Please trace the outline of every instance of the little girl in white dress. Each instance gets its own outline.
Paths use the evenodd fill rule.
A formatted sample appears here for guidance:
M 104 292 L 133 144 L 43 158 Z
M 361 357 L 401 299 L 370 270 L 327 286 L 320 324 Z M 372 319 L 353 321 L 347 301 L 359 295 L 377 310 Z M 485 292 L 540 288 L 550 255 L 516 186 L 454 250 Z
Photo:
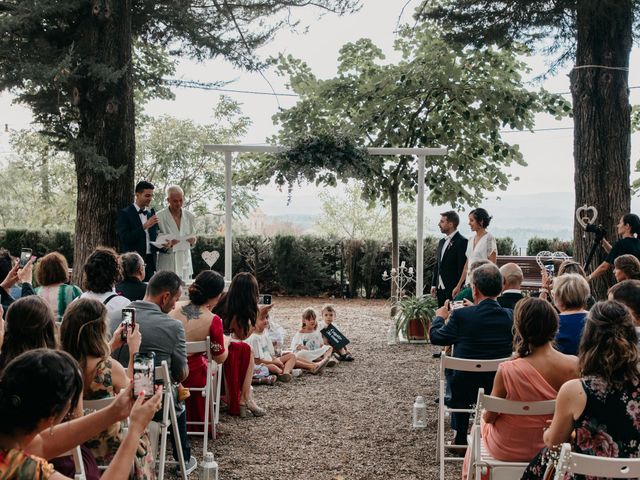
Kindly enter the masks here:
M 322 336 L 318 328 L 315 311 L 311 308 L 306 308 L 302 315 L 302 327 L 294 336 L 291 343 L 291 350 L 296 356 L 298 360 L 296 364 L 296 368 L 302 368 L 309 370 L 313 373 L 318 373 L 325 365 L 331 367 L 337 363 L 332 357 L 333 350 L 331 346 L 324 344 Z

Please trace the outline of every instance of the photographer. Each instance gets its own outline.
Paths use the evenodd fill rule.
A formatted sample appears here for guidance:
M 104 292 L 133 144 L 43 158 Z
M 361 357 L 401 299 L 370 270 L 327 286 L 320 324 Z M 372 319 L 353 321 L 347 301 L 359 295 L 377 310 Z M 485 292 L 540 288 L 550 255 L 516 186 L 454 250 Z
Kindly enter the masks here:
M 640 219 L 637 215 L 629 213 L 621 217 L 617 229 L 618 233 L 622 238 L 616 242 L 613 246 L 605 239 L 602 240 L 602 246 L 608 254 L 605 260 L 589 275 L 588 280 L 594 279 L 608 271 L 611 266 L 614 262 L 616 258 L 624 254 L 631 254 L 640 260 L 640 240 L 635 235 L 640 234 Z

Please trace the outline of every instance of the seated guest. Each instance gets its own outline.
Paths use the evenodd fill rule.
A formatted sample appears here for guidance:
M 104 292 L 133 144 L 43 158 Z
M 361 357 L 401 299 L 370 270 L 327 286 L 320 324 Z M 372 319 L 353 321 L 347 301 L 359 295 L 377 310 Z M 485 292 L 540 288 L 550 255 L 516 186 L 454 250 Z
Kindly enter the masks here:
M 493 383 L 492 396 L 518 401 L 539 401 L 555 399 L 560 388 L 565 382 L 579 376 L 577 357 L 563 354 L 553 348 L 554 339 L 558 329 L 558 314 L 548 301 L 535 298 L 527 298 L 518 302 L 514 310 L 513 318 L 515 338 L 513 347 L 517 358 L 500 364 Z M 544 446 L 542 433 L 552 415 L 543 416 L 539 415 L 526 416 L 501 414 L 485 411 L 482 418 L 481 426 L 483 446 L 491 456 L 501 461 L 512 462 L 530 462 Z M 468 450 L 463 469 L 463 479 L 466 479 L 469 456 Z
M 104 422 L 95 420 L 112 415 L 113 408 L 87 417 L 88 422 L 78 419 L 74 426 L 65 425 L 61 432 L 53 432 L 60 429 L 55 427 L 67 414 L 75 409 L 82 392 L 82 381 L 77 362 L 66 352 L 44 349 L 38 349 L 22 354 L 9 363 L 0 378 L 0 419 L 0 478 L 12 479 L 71 480 L 57 471 L 47 462 L 48 454 L 59 454 L 76 447 L 83 439 L 84 434 L 91 434 L 94 429 L 102 426 Z M 127 478 L 139 443 L 138 439 L 161 404 L 161 388 L 153 397 L 145 402 L 142 396 L 137 399 L 133 408 L 124 408 L 125 416 L 130 409 L 128 432 L 112 462 L 102 476 L 102 480 L 119 480 Z M 77 425 L 86 426 L 84 433 Z M 123 408 L 114 402 L 115 408 Z M 131 389 L 126 392 L 131 396 Z
M 113 249 L 102 247 L 97 247 L 87 260 L 84 266 L 84 292 L 80 298 L 86 298 L 98 300 L 106 306 L 109 320 L 120 323 L 121 317 L 121 310 L 131 303 L 128 298 L 118 295 L 115 290 L 115 284 L 122 278 L 122 267 L 118 256 Z
M 471 289 L 473 271 L 479 267 L 486 264 L 493 263 L 486 259 L 482 259 L 474 261 L 470 264 L 467 276 L 468 278 L 469 284 L 460 290 L 460 292 L 454 297 L 454 301 L 462 301 L 467 300 L 472 303 L 473 303 L 472 287 Z
M 264 416 L 267 412 L 258 406 L 254 399 L 251 384 L 254 368 L 254 358 L 251 347 L 242 341 L 252 333 L 258 316 L 266 313 L 258 307 L 259 288 L 255 278 L 251 273 L 243 272 L 235 275 L 227 292 L 215 307 L 214 312 L 222 318 L 225 335 L 231 337 L 228 346 L 228 357 L 224 364 L 223 372 L 225 380 L 226 398 L 229 414 L 244 417 L 250 412 L 254 416 Z
M 224 288 L 224 278 L 218 273 L 212 270 L 205 270 L 199 274 L 188 289 L 189 301 L 176 303 L 175 307 L 169 315 L 183 324 L 187 342 L 206 340 L 207 335 L 210 339 L 212 359 L 220 365 L 227 359 L 229 339 L 224 336 L 222 320 L 218 315 L 213 314 L 212 310 L 218 302 Z M 183 381 L 183 386 L 199 388 L 204 387 L 206 382 L 207 367 L 206 354 L 195 354 L 188 357 L 189 376 Z M 186 401 L 187 420 L 191 422 L 203 422 L 205 411 L 205 398 L 199 394 L 190 396 Z
M 4 267 L 2 272 L 7 272 L 4 276 L 0 276 L 1 281 L 0 286 L 0 299 L 1 305 L 5 313 L 10 305 L 16 300 L 11 293 L 18 282 L 21 284 L 21 297 L 25 297 L 31 295 L 36 295 L 32 285 L 32 278 L 33 258 L 29 260 L 23 268 L 19 268 L 19 262 L 15 262 L 12 266 L 8 267 L 12 260 L 10 255 L 5 251 L 6 253 L 0 253 L 4 260 L 2 264 Z
M 17 300 L 11 304 L 6 313 L 5 330 L 4 338 L 0 352 L 0 372 L 12 360 L 23 352 L 40 348 L 48 348 L 53 349 L 57 348 L 55 318 L 48 304 L 41 298 L 35 295 L 31 295 Z
M 11 253 L 7 250 L 1 247 L 0 252 L 0 279 L 4 279 L 8 275 L 12 268 L 18 260 L 10 254 Z M 18 283 L 11 288 L 7 293 L 12 297 L 16 299 L 20 298 L 22 294 L 22 286 Z
M 556 278 L 569 274 L 576 274 L 587 280 L 587 276 L 582 266 L 574 260 L 567 259 L 562 262 L 558 268 Z M 540 298 L 546 299 L 552 301 L 555 305 L 555 300 L 550 296 L 554 280 L 553 276 L 549 276 L 547 270 L 543 268 L 541 272 L 542 280 L 542 287 L 539 294 Z M 586 303 L 586 309 L 588 310 L 595 304 L 595 300 L 590 291 Z
M 142 300 L 146 293 L 147 282 L 143 281 L 145 277 L 145 265 L 141 256 L 136 252 L 129 252 L 121 255 L 120 259 L 123 271 L 123 280 L 116 284 L 115 290 L 120 295 L 132 301 Z
M 473 271 L 472 280 L 473 297 L 476 305 L 449 311 L 447 303 L 436 311 L 436 316 L 431 325 L 429 334 L 431 342 L 436 345 L 454 345 L 454 357 L 473 359 L 495 359 L 511 357 L 513 340 L 512 329 L 512 310 L 501 307 L 496 300 L 502 289 L 502 277 L 496 265 L 491 263 L 479 267 Z M 454 371 L 448 377 L 451 393 L 448 405 L 453 408 L 469 408 L 476 401 L 478 389 L 482 387 L 488 392 L 492 390 L 495 373 L 474 373 Z M 469 413 L 452 413 L 451 426 L 456 432 L 455 445 L 465 445 L 469 418 Z
M 570 355 L 576 355 L 585 320 L 588 313 L 586 309 L 587 300 L 590 294 L 590 288 L 587 281 L 581 276 L 577 274 L 565 274 L 554 279 L 552 293 L 552 297 L 556 306 L 560 313 L 560 324 L 558 333 L 556 337 L 556 348 L 563 353 Z
M 625 280 L 640 280 L 640 261 L 633 255 L 629 254 L 625 254 L 618 257 L 614 260 L 614 275 L 618 283 Z
M 60 333 L 61 347 L 78 361 L 83 374 L 83 400 L 94 400 L 112 397 L 127 387 L 133 372 L 127 373 L 120 363 L 110 358 L 111 347 L 107 339 L 107 327 L 106 323 L 107 311 L 105 306 L 96 300 L 88 299 L 80 299 L 72 304 L 65 314 Z M 100 465 L 108 465 L 113 459 L 126 434 L 123 422 L 117 422 L 98 436 L 85 443 Z M 154 477 L 153 466 L 153 457 L 146 434 L 142 439 L 134 461 L 134 479 L 145 480 Z M 131 369 L 133 362 L 133 356 L 139 349 L 141 337 L 137 324 L 134 329 L 128 329 L 126 339 L 130 354 L 129 363 Z M 121 335 L 121 326 L 114 334 L 113 339 L 122 345 Z
M 153 275 L 148 283 L 146 295 L 142 301 L 136 301 L 129 304 L 127 308 L 136 308 L 136 323 L 139 327 L 142 338 L 140 353 L 155 352 L 155 365 L 158 366 L 166 359 L 172 379 L 176 383 L 182 382 L 188 375 L 185 332 L 182 323 L 171 318 L 168 314 L 174 307 L 182 292 L 182 281 L 174 272 L 160 271 Z M 196 459 L 191 456 L 190 444 L 186 434 L 186 416 L 184 408 L 177 410 L 177 417 L 181 444 L 188 473 L 192 472 L 197 466 Z M 117 359 L 121 357 L 123 366 L 128 366 L 129 351 L 126 344 L 113 352 L 112 356 Z M 110 320 L 110 332 L 115 332 L 121 324 L 121 318 Z M 176 446 L 174 442 L 174 458 L 178 458 Z
M 498 303 L 504 308 L 508 308 L 513 309 L 518 301 L 520 301 L 524 296 L 522 293 L 521 286 L 523 279 L 523 273 L 520 267 L 514 263 L 508 263 L 499 268 L 503 279 L 503 287 L 501 295 L 497 299 Z
M 550 448 L 569 441 L 574 452 L 590 455 L 624 458 L 637 458 L 640 441 L 640 431 L 638 424 L 637 402 L 640 397 L 640 373 L 638 364 L 640 357 L 637 346 L 638 338 L 631 315 L 625 306 L 615 301 L 597 302 L 591 310 L 587 318 L 579 349 L 579 368 L 582 378 L 568 381 L 559 389 L 553 421 L 543 435 L 545 445 Z M 531 463 L 524 472 L 523 479 L 541 479 L 549 459 L 549 450 L 544 449 Z
M 629 309 L 634 321 L 637 333 L 640 335 L 640 280 L 625 280 L 614 285 L 609 289 L 608 296 L 608 300 L 615 300 L 621 302 Z
M 64 313 L 68 305 L 83 293 L 78 286 L 69 284 L 69 271 L 67 262 L 64 256 L 57 252 L 53 252 L 44 256 L 38 263 L 36 271 L 36 280 L 40 286 L 36 288 L 36 294 L 43 298 L 49 305 L 52 309 L 56 317 L 57 321 L 61 321 Z

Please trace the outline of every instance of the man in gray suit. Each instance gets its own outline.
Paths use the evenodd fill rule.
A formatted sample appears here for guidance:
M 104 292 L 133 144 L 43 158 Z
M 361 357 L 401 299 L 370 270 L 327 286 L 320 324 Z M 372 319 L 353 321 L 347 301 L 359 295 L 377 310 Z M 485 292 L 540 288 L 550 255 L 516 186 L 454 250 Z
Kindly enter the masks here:
M 174 272 L 160 271 L 152 276 L 147 286 L 146 294 L 143 300 L 130 303 L 127 307 L 136 309 L 135 321 L 139 326 L 142 338 L 140 349 L 141 353 L 155 352 L 155 365 L 160 366 L 162 361 L 167 360 L 173 382 L 182 382 L 188 375 L 188 369 L 186 349 L 186 338 L 183 324 L 167 315 L 174 307 L 181 295 L 183 282 Z M 190 446 L 186 431 L 186 413 L 184 406 L 180 412 L 178 403 L 176 410 L 181 443 L 188 473 L 196 469 L 197 463 L 195 458 L 191 456 Z M 126 344 L 112 353 L 113 358 L 120 359 L 126 369 L 130 355 Z M 118 318 L 110 323 L 110 330 L 113 334 L 120 322 Z M 172 443 L 174 447 L 174 458 L 178 457 L 172 437 Z

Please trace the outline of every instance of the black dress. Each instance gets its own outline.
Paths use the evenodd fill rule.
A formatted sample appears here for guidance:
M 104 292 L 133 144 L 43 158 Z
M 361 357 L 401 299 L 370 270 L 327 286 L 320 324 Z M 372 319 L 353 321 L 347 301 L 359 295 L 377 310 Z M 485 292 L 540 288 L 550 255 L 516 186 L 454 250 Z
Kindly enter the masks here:
M 633 255 L 640 260 L 640 239 L 633 237 L 628 237 L 618 240 L 612 247 L 612 249 L 604 260 L 610 264 L 613 264 L 616 258 L 624 254 L 629 254 Z

